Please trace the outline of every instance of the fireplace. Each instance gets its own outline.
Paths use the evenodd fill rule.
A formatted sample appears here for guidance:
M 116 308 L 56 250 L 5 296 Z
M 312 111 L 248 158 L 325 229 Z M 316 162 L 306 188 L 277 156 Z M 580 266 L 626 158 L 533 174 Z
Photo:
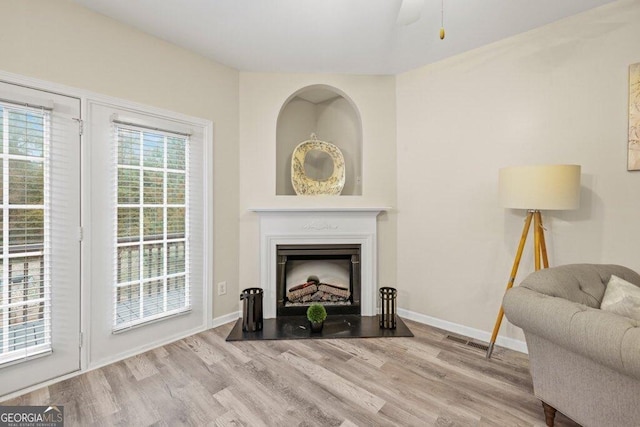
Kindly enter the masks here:
M 259 215 L 260 221 L 259 225 L 260 243 L 259 255 L 260 269 L 259 287 L 263 288 L 264 292 L 263 312 L 266 319 L 277 317 L 281 302 L 284 303 L 285 289 L 282 285 L 281 269 L 279 249 L 288 250 L 306 246 L 313 246 L 317 249 L 322 249 L 330 246 L 334 249 L 343 245 L 342 249 L 349 250 L 354 247 L 359 247 L 359 263 L 351 263 L 350 269 L 359 269 L 359 290 L 354 282 L 349 281 L 349 287 L 353 286 L 349 308 L 344 310 L 356 310 L 361 316 L 372 316 L 377 314 L 376 304 L 377 300 L 377 215 L 390 208 L 360 207 L 356 208 L 255 208 L 250 210 Z M 290 254 L 299 257 L 318 257 L 323 254 L 308 254 Z M 321 276 L 322 273 L 302 273 L 302 281 L 306 280 L 311 274 Z M 347 264 L 354 254 L 345 254 Z M 300 280 L 291 279 L 287 281 L 289 287 L 297 285 L 288 282 Z M 298 312 L 305 312 L 307 307 L 297 308 Z M 292 261 L 302 261 L 288 258 L 286 264 Z M 340 259 L 334 259 L 334 264 L 340 264 Z M 319 261 L 312 259 L 308 261 Z
M 276 276 L 276 292 L 277 316 L 294 315 L 303 315 L 310 304 L 317 303 L 324 305 L 328 314 L 360 314 L 361 296 L 360 244 L 286 244 L 276 246 L 277 259 Z

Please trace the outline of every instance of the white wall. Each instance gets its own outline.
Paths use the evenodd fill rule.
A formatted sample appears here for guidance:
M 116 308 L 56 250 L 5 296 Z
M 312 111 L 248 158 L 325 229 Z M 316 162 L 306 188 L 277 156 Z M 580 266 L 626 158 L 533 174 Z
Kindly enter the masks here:
M 257 215 L 248 210 L 252 208 L 299 207 L 335 207 L 396 206 L 395 90 L 395 78 L 391 76 L 363 76 L 300 74 L 240 73 L 240 236 L 240 287 L 259 286 L 259 235 Z M 363 187 L 362 196 L 295 197 L 289 196 L 276 196 L 276 125 L 279 112 L 286 100 L 298 90 L 311 85 L 328 85 L 344 92 L 355 104 L 361 116 L 363 131 Z M 378 244 L 380 267 L 378 272 L 379 284 L 392 287 L 396 282 L 396 234 L 395 211 L 379 215 Z
M 464 326 L 490 332 L 501 301 L 520 236 L 525 212 L 504 210 L 499 206 L 497 191 L 498 168 L 522 164 L 578 163 L 582 165 L 582 202 L 579 211 L 543 213 L 551 265 L 579 262 L 619 263 L 640 271 L 637 243 L 640 239 L 640 229 L 634 225 L 640 211 L 640 172 L 626 172 L 628 65 L 640 61 L 640 1 L 625 0 L 569 18 L 530 32 L 397 76 L 398 214 L 398 270 L 399 304 L 402 308 Z M 530 240 L 521 265 L 518 281 L 533 270 Z M 521 338 L 520 332 L 510 324 L 501 330 L 501 335 Z
M 237 310 L 238 254 L 238 86 L 239 76 L 238 72 L 130 28 L 65 0 L 0 1 L 0 70 L 150 105 L 214 121 L 214 242 L 213 268 L 214 282 L 227 280 L 230 291 L 225 297 L 214 296 L 214 318 Z

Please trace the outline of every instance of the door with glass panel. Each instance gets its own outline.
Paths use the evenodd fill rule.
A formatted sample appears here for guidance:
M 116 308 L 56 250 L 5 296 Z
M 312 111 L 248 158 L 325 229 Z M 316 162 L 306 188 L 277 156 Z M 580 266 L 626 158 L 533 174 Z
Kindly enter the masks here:
M 0 401 L 2 396 L 80 369 L 80 185 L 79 181 L 80 139 L 78 121 L 80 114 L 80 99 L 0 82 L 0 376 Z
M 189 123 L 88 99 L 87 117 L 91 124 L 87 130 L 91 142 L 91 208 L 93 225 L 91 229 L 91 313 L 89 353 L 89 366 L 99 366 L 202 329 L 206 324 L 207 297 L 205 293 L 204 264 L 205 227 L 204 220 L 204 130 Z

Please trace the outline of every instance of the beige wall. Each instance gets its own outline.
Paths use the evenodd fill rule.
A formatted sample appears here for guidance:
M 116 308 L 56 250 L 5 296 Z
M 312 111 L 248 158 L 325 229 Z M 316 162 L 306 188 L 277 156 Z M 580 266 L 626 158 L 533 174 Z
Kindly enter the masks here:
M 395 90 L 395 78 L 391 76 L 367 76 L 287 74 L 240 73 L 240 256 L 240 282 L 242 287 L 259 286 L 259 253 L 258 217 L 250 208 L 299 207 L 348 207 L 381 206 L 396 207 Z M 345 93 L 355 104 L 361 116 L 363 132 L 363 196 L 339 196 L 315 197 L 276 196 L 276 127 L 278 115 L 283 105 L 290 96 L 301 88 L 318 84 L 331 86 Z M 378 253 L 380 264 L 378 275 L 380 285 L 391 286 L 396 283 L 396 227 L 395 210 L 379 216 L 378 241 Z
M 210 120 L 214 122 L 214 229 L 215 237 L 213 261 L 214 283 L 225 280 L 229 282 L 229 293 L 224 297 L 214 296 L 214 318 L 237 310 L 238 254 L 238 72 L 123 25 L 64 0 L 3 0 L 0 4 L 0 70 L 27 76 L 166 109 Z
M 640 62 L 640 1 L 621 1 L 473 51 L 397 76 L 398 180 L 398 264 L 399 305 L 405 309 L 490 333 L 499 307 L 522 228 L 525 212 L 505 210 L 499 207 L 497 189 L 498 168 L 522 164 L 573 163 L 582 164 L 582 202 L 579 211 L 543 213 L 551 265 L 579 262 L 620 263 L 640 271 L 637 243 L 640 239 L 640 229 L 634 225 L 640 211 L 640 172 L 626 172 L 628 65 Z M 533 270 L 530 241 L 522 261 L 518 281 Z M 500 334 L 520 339 L 519 331 L 509 325 Z

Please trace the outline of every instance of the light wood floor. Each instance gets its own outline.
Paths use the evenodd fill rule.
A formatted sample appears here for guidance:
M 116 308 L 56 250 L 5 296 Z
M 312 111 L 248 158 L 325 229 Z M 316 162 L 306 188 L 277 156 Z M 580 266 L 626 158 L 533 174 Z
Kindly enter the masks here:
M 233 324 L 224 325 L 137 356 L 41 389 L 4 403 L 8 405 L 64 405 L 66 425 L 143 426 L 147 425 L 290 426 L 545 426 L 541 404 L 533 395 L 526 355 L 496 347 L 491 360 L 486 360 L 483 351 L 447 338 L 447 332 L 413 322 L 405 321 L 416 336 L 412 338 L 383 338 L 320 340 L 224 342 Z M 556 426 L 577 426 L 558 412 Z

